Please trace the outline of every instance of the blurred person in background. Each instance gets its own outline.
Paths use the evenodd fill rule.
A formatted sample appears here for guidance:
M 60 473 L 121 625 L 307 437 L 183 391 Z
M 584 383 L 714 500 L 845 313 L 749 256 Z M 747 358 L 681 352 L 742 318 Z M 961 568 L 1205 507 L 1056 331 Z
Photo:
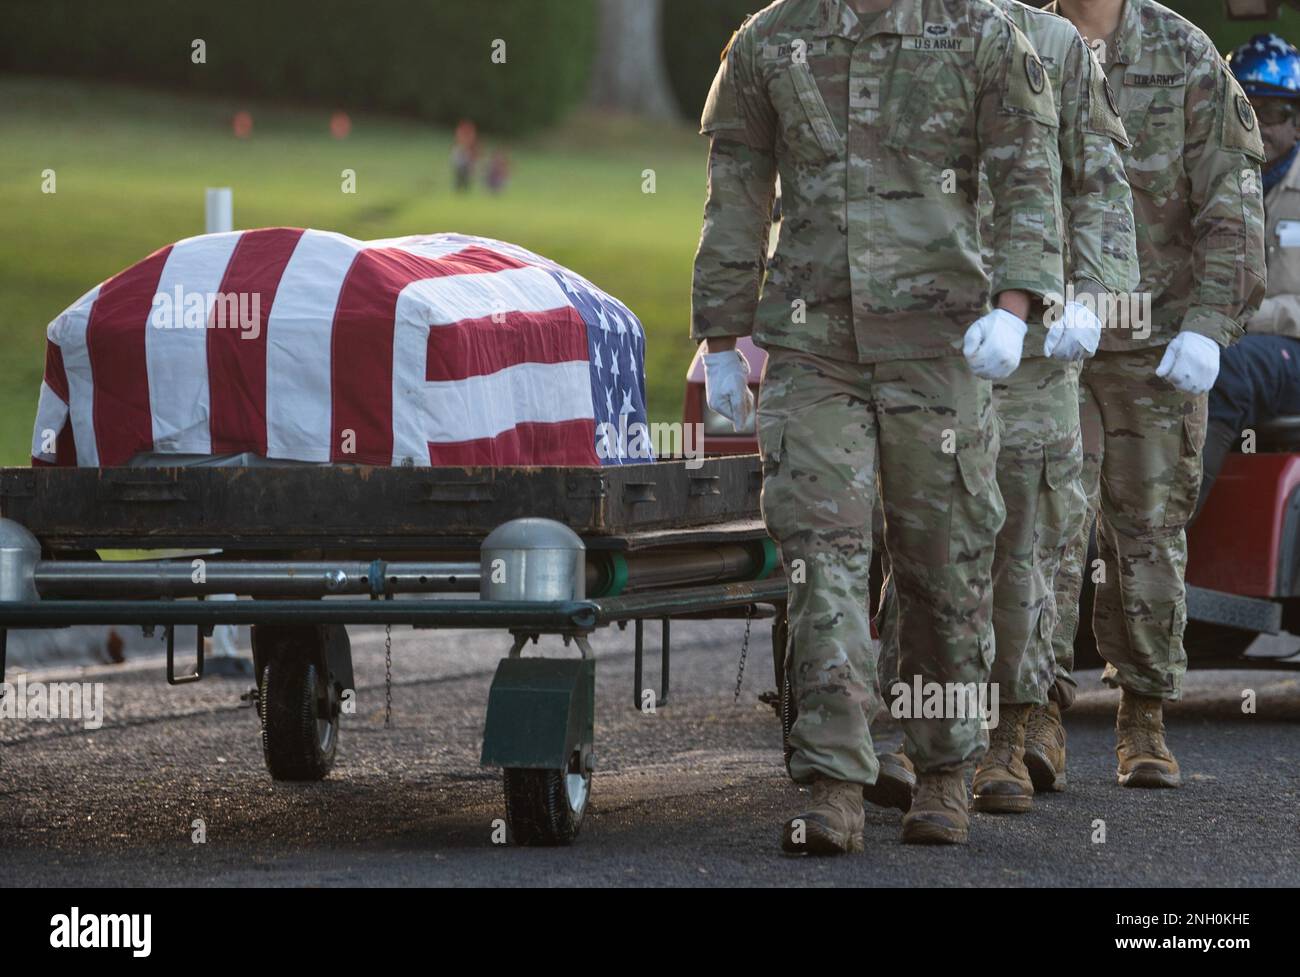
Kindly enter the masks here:
M 471 189 L 474 177 L 474 172 L 479 156 L 479 147 L 478 132 L 475 123 L 469 120 L 461 120 L 456 129 L 451 157 L 454 189 L 463 194 Z
M 1300 165 L 1296 165 L 1300 147 L 1300 53 L 1290 42 L 1275 34 L 1259 34 L 1230 54 L 1230 68 L 1246 93 L 1258 117 L 1267 160 L 1263 169 L 1267 290 L 1261 307 L 1247 322 L 1247 336 L 1223 354 L 1219 376 L 1209 397 L 1209 420 L 1202 485 L 1197 507 L 1198 515 L 1226 459 L 1243 432 L 1279 415 L 1300 415 Z
M 508 154 L 502 150 L 497 150 L 490 156 L 485 179 L 485 184 L 490 193 L 494 195 L 502 193 L 509 185 L 511 170 L 511 164 Z

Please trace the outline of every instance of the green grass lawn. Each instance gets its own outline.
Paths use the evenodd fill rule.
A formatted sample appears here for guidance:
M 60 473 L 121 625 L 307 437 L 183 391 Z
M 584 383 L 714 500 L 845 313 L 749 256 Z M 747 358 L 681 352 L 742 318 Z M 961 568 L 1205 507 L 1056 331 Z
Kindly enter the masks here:
M 405 120 L 354 114 L 351 136 L 341 141 L 330 138 L 328 110 L 174 96 L 129 88 L 10 77 L 0 78 L 0 464 L 26 464 L 43 363 L 44 331 L 49 321 L 88 289 L 164 244 L 203 231 L 205 187 L 233 187 L 236 228 L 285 225 L 333 230 L 364 239 L 454 230 L 512 241 L 566 264 L 627 303 L 646 324 L 650 410 L 656 421 L 680 416 L 683 375 L 694 348 L 688 338 L 690 278 L 703 204 L 705 144 L 687 128 L 649 127 L 636 122 L 581 116 L 541 138 L 508 146 L 514 165 L 513 184 L 501 197 L 452 194 L 448 169 L 450 133 Z M 247 141 L 234 138 L 229 120 L 239 108 L 252 112 L 255 130 Z M 342 170 L 356 170 L 356 194 L 341 193 Z M 42 170 L 56 171 L 57 193 L 42 193 Z M 655 170 L 656 194 L 643 193 L 643 171 Z

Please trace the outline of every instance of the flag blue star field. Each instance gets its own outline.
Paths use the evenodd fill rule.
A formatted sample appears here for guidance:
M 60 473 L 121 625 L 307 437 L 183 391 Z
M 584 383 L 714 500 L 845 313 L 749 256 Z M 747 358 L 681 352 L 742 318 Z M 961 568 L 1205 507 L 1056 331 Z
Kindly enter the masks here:
M 648 429 L 645 388 L 645 334 L 639 320 L 625 305 L 574 273 L 561 269 L 553 272 L 561 287 L 586 324 L 592 393 L 596 423 L 596 451 L 603 464 L 642 463 L 654 460 L 644 452 L 649 449 L 649 438 L 637 439 L 634 432 Z

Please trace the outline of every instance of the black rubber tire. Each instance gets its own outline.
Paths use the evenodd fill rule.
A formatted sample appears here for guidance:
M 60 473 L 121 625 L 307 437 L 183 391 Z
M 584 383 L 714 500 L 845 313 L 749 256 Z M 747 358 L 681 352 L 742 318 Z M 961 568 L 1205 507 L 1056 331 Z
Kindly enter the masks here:
M 585 774 L 585 795 L 578 809 L 571 804 L 567 786 L 568 771 L 548 769 L 508 768 L 502 770 L 508 831 L 514 844 L 526 846 L 566 846 L 572 844 L 580 830 L 590 799 L 591 775 Z
M 324 690 L 324 680 L 315 664 L 304 657 L 281 653 L 264 664 L 260 686 L 259 708 L 264 758 L 269 773 L 275 781 L 320 781 L 330 772 L 337 754 L 339 715 L 328 717 L 324 733 L 320 724 L 324 721 L 322 702 L 329 699 Z

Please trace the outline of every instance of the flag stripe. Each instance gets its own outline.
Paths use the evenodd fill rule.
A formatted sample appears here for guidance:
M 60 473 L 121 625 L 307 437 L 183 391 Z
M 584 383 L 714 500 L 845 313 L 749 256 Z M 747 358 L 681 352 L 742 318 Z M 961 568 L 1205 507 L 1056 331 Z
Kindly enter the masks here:
M 267 323 L 266 411 L 267 417 L 267 456 L 272 459 L 328 462 L 331 454 L 331 342 L 321 324 L 333 322 L 341 286 L 358 252 L 359 242 L 338 234 L 309 230 L 303 234 L 283 273 Z
M 93 437 L 98 446 L 98 466 L 109 467 L 125 465 L 146 444 L 151 451 L 153 444 L 146 334 L 153 298 L 172 249 L 169 245 L 104 283 L 90 311 L 85 340 L 93 393 Z
M 275 228 L 244 232 L 231 257 L 219 290 L 227 309 L 214 308 L 207 339 L 207 369 L 210 380 L 212 454 L 252 452 L 264 457 L 267 452 L 267 323 L 285 269 L 303 234 L 302 230 Z M 236 303 L 241 314 L 251 319 L 235 321 Z
M 68 382 L 61 349 L 58 345 L 51 341 L 47 340 L 44 382 L 48 384 L 54 393 L 67 404 L 69 397 Z
M 93 411 L 94 395 L 87 341 L 89 319 L 99 292 L 97 286 L 68 310 L 53 321 L 47 331 L 48 340 L 60 349 L 68 385 L 68 400 L 72 428 L 78 448 L 77 465 L 98 467 L 98 448 L 95 436 Z
M 175 244 L 163 269 L 153 298 L 146 334 L 148 385 L 152 415 L 152 451 L 168 453 L 211 454 L 209 391 L 210 387 L 207 354 L 208 333 L 215 296 L 232 254 L 242 236 L 238 233 L 222 233 L 187 239 Z
M 503 466 L 535 463 L 534 459 L 545 458 L 547 464 L 593 467 L 599 464 L 594 447 L 594 421 L 585 419 L 553 423 L 521 423 L 495 437 L 455 443 L 428 443 L 429 464 L 436 466 Z
M 482 291 L 491 293 L 494 281 L 521 268 L 519 261 L 475 246 L 441 258 L 429 259 L 400 248 L 385 247 L 364 249 L 357 256 L 340 293 L 332 331 L 332 418 L 331 461 L 390 465 L 410 451 L 411 441 L 402 427 L 404 419 L 394 417 L 393 403 L 401 403 L 410 385 L 406 348 L 425 349 L 419 333 L 430 324 L 427 289 L 436 289 L 437 281 L 458 282 L 478 279 Z M 402 349 L 401 364 L 394 365 L 394 352 Z M 488 312 L 508 307 L 495 304 Z
M 43 381 L 41 386 L 36 419 L 33 432 L 31 456 L 35 460 L 40 460 L 50 465 L 59 462 L 58 440 L 66 429 L 70 432 L 68 405 L 48 383 Z M 75 454 L 72 460 L 75 464 Z
M 495 323 L 492 318 L 468 320 L 428 330 L 427 365 L 425 379 L 431 381 L 450 381 L 492 373 L 527 362 L 555 363 L 586 360 L 588 347 L 585 322 L 574 308 L 567 306 L 550 312 L 534 313 L 512 312 L 500 317 L 503 321 Z
M 570 307 L 570 302 L 551 273 L 543 268 L 522 267 L 507 269 L 492 275 L 467 274 L 443 278 L 431 278 L 414 282 L 402 294 L 402 304 L 411 310 L 406 314 L 419 316 L 425 324 L 436 326 L 452 325 L 466 320 L 487 319 L 493 315 L 512 311 L 528 313 L 545 312 Z
M 552 364 L 525 363 L 485 376 L 472 377 L 452 382 L 432 382 L 425 385 L 423 401 L 423 427 L 427 440 L 443 443 L 495 437 L 521 423 L 552 423 L 571 420 L 593 420 L 588 374 L 589 368 L 585 362 Z

